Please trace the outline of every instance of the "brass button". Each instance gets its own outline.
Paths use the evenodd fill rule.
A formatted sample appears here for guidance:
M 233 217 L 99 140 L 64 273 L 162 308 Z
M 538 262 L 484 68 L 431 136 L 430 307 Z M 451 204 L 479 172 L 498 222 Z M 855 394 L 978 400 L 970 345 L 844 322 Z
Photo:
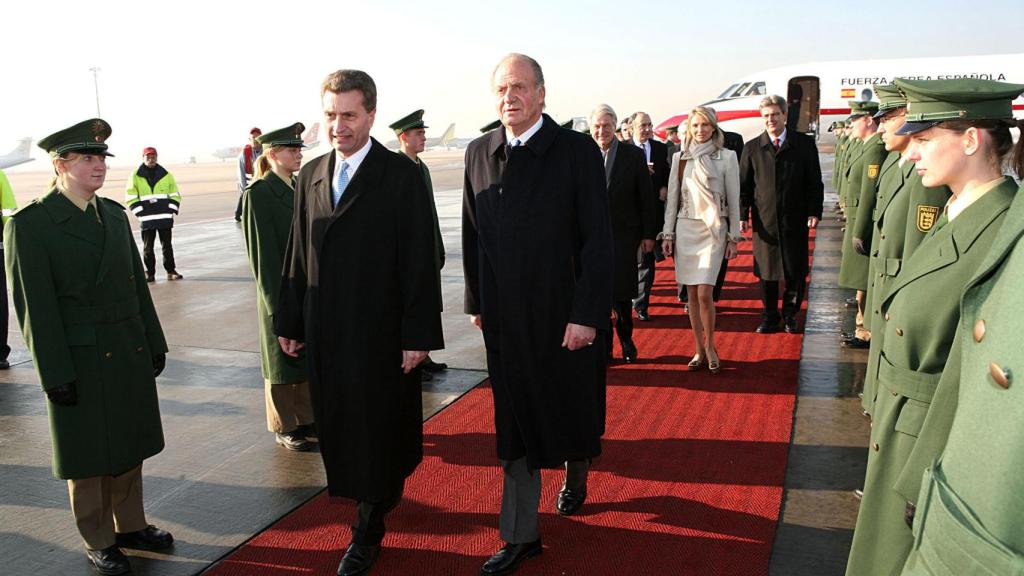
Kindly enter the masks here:
M 899 336 L 903 336 L 903 330 L 899 328 L 898 327 L 895 331 L 896 335 Z
M 881 239 L 885 239 L 886 237 L 886 235 L 885 234 L 881 234 L 880 237 Z
M 990 373 L 996 384 L 1005 389 L 1008 389 L 1010 385 L 1011 374 L 1009 370 L 1004 370 L 993 361 L 990 365 Z
M 898 392 L 894 391 L 891 391 L 891 395 L 894 396 L 894 397 L 899 395 Z
M 886 313 L 884 317 L 885 320 L 888 321 L 890 320 L 890 316 L 889 313 Z
M 137 346 L 136 352 L 139 353 L 143 352 L 144 348 L 145 347 L 140 346 L 138 348 Z
M 105 355 L 105 356 L 107 359 L 111 359 L 113 356 L 114 355 L 110 352 L 107 352 Z
M 880 278 L 883 277 L 883 273 L 879 273 L 878 275 Z
M 877 442 L 872 444 L 872 447 L 876 452 L 880 450 L 880 447 L 878 443 Z
M 980 319 L 974 325 L 973 335 L 976 342 L 978 343 L 982 342 L 985 334 L 986 328 L 984 320 Z

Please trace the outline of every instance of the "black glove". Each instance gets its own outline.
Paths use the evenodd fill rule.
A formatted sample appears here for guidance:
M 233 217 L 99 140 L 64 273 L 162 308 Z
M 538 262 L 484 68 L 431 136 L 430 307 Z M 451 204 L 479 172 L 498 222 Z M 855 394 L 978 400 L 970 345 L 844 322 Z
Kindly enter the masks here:
M 853 238 L 852 243 L 853 241 L 853 246 L 856 252 L 861 255 L 867 255 L 867 249 L 863 241 L 859 238 Z
M 916 510 L 916 506 L 908 501 L 906 506 L 904 519 L 909 528 L 913 529 L 913 521 L 915 516 Z
M 166 354 L 162 353 L 154 356 L 153 355 L 154 378 L 159 376 L 165 368 L 166 362 Z
M 77 405 L 77 395 L 75 382 L 73 381 L 67 384 L 46 390 L 46 394 L 49 400 L 55 405 L 68 407 Z

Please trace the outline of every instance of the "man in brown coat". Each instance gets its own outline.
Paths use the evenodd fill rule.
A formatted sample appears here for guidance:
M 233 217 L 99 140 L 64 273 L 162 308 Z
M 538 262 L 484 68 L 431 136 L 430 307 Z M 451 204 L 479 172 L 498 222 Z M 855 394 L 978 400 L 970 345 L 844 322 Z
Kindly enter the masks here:
M 786 332 L 797 332 L 799 328 L 796 319 L 805 293 L 808 268 L 808 230 L 815 228 L 822 215 L 823 187 L 816 145 L 811 137 L 786 129 L 787 111 L 785 99 L 779 96 L 769 96 L 762 99 L 759 107 L 766 129 L 764 133 L 746 143 L 740 158 L 741 202 L 741 227 L 744 232 L 753 228 L 754 273 L 759 277 L 764 308 L 763 320 L 755 332 L 768 333 L 777 331 L 780 319 L 778 307 L 778 281 L 785 280 L 785 288 L 782 297 L 782 318 Z

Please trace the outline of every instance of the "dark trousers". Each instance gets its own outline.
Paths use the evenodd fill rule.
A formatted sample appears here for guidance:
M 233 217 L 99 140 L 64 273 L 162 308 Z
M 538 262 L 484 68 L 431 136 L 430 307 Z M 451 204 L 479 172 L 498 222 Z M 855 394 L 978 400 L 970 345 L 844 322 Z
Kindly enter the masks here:
M 636 310 L 646 313 L 648 309 L 651 291 L 655 277 L 655 271 L 656 263 L 665 259 L 662 251 L 660 242 L 655 242 L 655 247 L 653 251 L 648 253 L 641 253 L 638 266 L 638 295 L 633 301 L 633 306 Z
M 0 308 L 0 360 L 6 360 L 10 353 L 11 349 L 8 343 L 9 315 L 7 285 L 6 274 L 0 273 L 0 291 L 2 291 L 2 300 Z M 0 262 L 4 257 L 4 253 L 2 248 L 0 248 Z
M 395 508 L 399 503 L 404 492 L 404 478 L 399 486 L 383 501 L 378 502 L 358 501 L 357 506 L 357 521 L 352 527 L 352 542 L 361 545 L 379 545 L 385 535 L 385 526 L 384 521 L 386 514 Z
M 164 269 L 168 272 L 172 272 L 176 270 L 172 245 L 171 241 L 172 233 L 172 228 L 164 228 L 159 230 L 155 229 L 142 230 L 142 237 L 144 245 L 143 260 L 147 274 L 153 274 L 155 270 L 155 257 L 154 250 L 156 237 L 159 232 L 160 243 L 162 248 Z
M 621 343 L 632 343 L 633 324 L 632 311 L 632 303 L 629 299 L 613 302 L 613 307 L 615 314 L 615 331 L 618 336 Z M 611 350 L 613 338 L 609 337 L 607 347 Z
M 510 461 L 501 461 L 504 474 L 501 507 L 499 517 L 499 535 L 505 542 L 513 544 L 522 544 L 536 541 L 539 537 L 538 509 L 541 493 L 541 471 L 529 468 L 525 457 Z
M 243 195 L 241 192 L 238 197 L 237 205 L 236 207 L 234 216 L 236 221 L 241 219 L 243 206 Z
M 806 287 L 806 278 L 787 278 L 785 282 L 785 289 L 782 296 L 782 318 L 794 318 L 800 309 Z M 779 294 L 779 281 L 772 281 L 760 280 L 760 285 L 764 310 L 763 315 L 764 320 L 775 323 L 780 319 L 778 306 Z
M 582 460 L 580 461 L 568 461 L 565 463 L 566 471 L 566 476 L 564 484 L 565 488 L 579 492 L 586 491 L 590 460 Z

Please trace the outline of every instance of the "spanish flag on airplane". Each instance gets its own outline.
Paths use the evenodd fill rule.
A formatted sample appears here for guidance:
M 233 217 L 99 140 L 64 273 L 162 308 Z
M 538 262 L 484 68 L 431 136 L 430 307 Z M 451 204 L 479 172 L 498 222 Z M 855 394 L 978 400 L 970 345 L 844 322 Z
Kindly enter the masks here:
M 841 88 L 841 98 L 852 98 L 856 97 L 856 92 L 855 88 Z

